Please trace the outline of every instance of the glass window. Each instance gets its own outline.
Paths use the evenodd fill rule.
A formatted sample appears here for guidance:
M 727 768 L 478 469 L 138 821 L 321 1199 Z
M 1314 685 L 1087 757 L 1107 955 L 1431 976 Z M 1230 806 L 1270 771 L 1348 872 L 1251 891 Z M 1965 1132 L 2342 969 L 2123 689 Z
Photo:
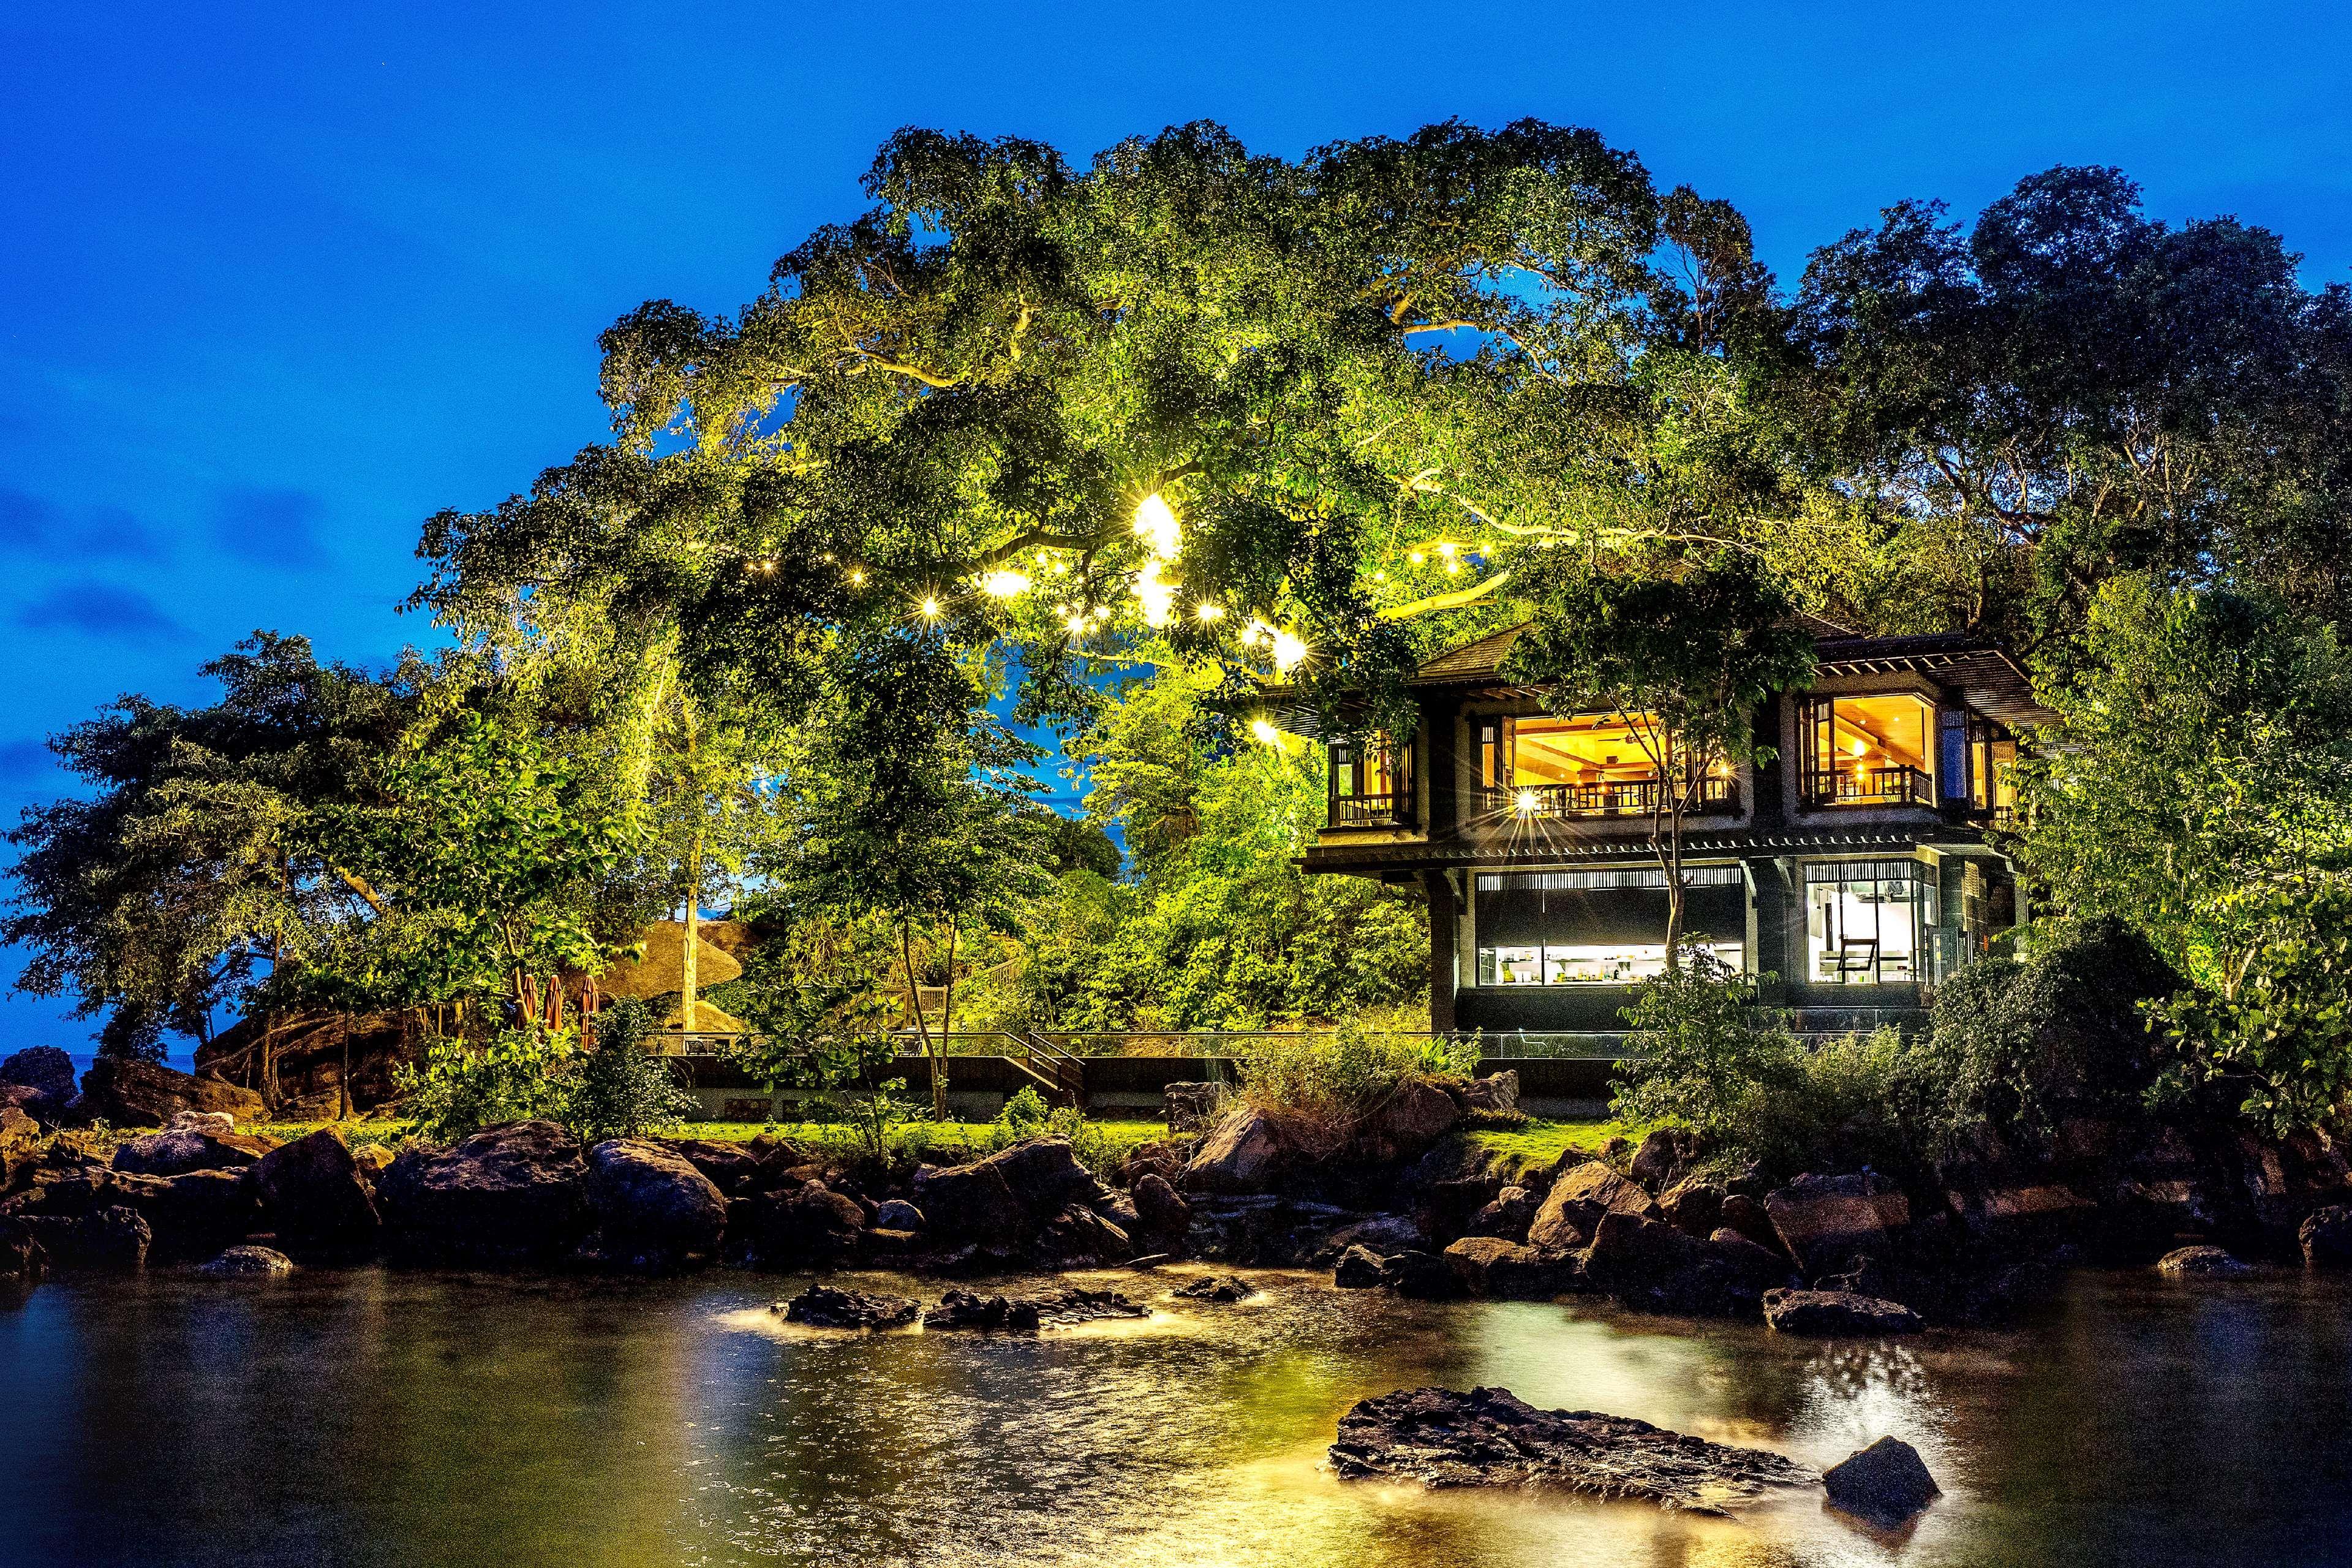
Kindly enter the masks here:
M 1815 862 L 1805 867 L 1808 978 L 1817 984 L 1897 984 L 1930 979 L 1930 947 L 1938 921 L 1937 887 L 1932 868 L 1913 861 Z
M 1628 868 L 1576 871 L 1481 873 L 1475 879 L 1478 985 L 1486 986 L 1628 984 L 1661 973 L 1664 967 L 1665 882 L 1658 868 Z M 1707 942 L 1721 960 L 1735 970 L 1744 967 L 1746 904 L 1745 876 L 1738 866 L 1685 868 L 1685 921 L 1693 940 Z
M 1864 696 L 1816 699 L 1807 704 L 1803 739 L 1805 798 L 1813 805 L 1935 804 L 1935 764 L 1931 738 L 1936 732 L 1935 708 L 1927 700 L 1906 692 Z
M 1411 821 L 1412 805 L 1409 748 L 1393 744 L 1382 734 L 1365 743 L 1337 740 L 1329 744 L 1329 825 Z
M 1582 714 L 1567 716 L 1528 716 L 1483 721 L 1481 731 L 1481 780 L 1490 793 L 1490 809 L 1521 817 L 1583 817 L 1649 814 L 1659 805 L 1659 771 L 1643 742 L 1657 743 L 1649 715 Z M 1700 783 L 1696 805 L 1699 810 L 1736 810 L 1736 792 L 1730 768 L 1719 764 Z

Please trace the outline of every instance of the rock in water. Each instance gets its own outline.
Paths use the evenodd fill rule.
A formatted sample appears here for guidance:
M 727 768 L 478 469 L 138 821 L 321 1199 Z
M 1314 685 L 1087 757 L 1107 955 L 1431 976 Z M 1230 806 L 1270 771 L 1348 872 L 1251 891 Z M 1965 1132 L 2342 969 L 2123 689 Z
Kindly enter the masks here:
M 265 1247 L 243 1245 L 227 1248 L 195 1270 L 200 1275 L 212 1278 L 245 1278 L 282 1276 L 291 1271 L 294 1265 L 285 1254 Z
M 337 1131 L 323 1128 L 270 1152 L 250 1169 L 249 1177 L 282 1244 L 290 1251 L 307 1257 L 359 1255 L 373 1249 L 381 1225 L 372 1193 L 350 1149 Z
M 1822 1478 L 1832 1506 L 1886 1530 L 1901 1526 L 1941 1493 L 1915 1448 L 1898 1439 L 1886 1436 L 1828 1469 Z
M 1360 1402 L 1342 1418 L 1329 1455 L 1334 1470 L 1342 1479 L 1412 1479 L 1430 1488 L 1543 1485 L 1606 1499 L 1651 1501 L 1669 1510 L 1718 1515 L 1776 1489 L 1809 1485 L 1812 1471 L 1778 1454 L 1724 1446 L 1597 1411 L 1538 1411 L 1504 1390 L 1480 1387 L 1465 1394 L 1437 1387 L 1405 1391 Z
M 580 1143 L 553 1122 L 530 1120 L 477 1132 L 449 1150 L 412 1149 L 396 1157 L 376 1187 L 385 1223 L 397 1249 L 411 1257 L 464 1263 L 511 1264 L 544 1260 L 562 1256 L 577 1245 L 592 1220 L 587 1196 L 588 1171 Z
M 2251 1267 L 2221 1247 L 2212 1246 L 2191 1246 L 2176 1249 L 2161 1258 L 2156 1266 L 2158 1272 L 2174 1277 L 2235 1278 L 2252 1273 Z
M 1797 1334 L 1823 1336 L 1895 1334 L 1918 1331 L 1924 1325 L 1916 1312 L 1898 1303 L 1843 1291 L 1779 1289 L 1767 1291 L 1762 1299 L 1765 1320 L 1775 1330 Z
M 2332 1205 L 2316 1210 L 2302 1222 L 2297 1235 L 2306 1265 L 2316 1269 L 2352 1267 L 2352 1206 Z
M 588 1153 L 590 1199 L 603 1231 L 604 1255 L 634 1268 L 666 1269 L 708 1260 L 717 1253 L 727 1215 L 726 1201 L 719 1187 L 683 1154 L 648 1141 L 620 1139 L 596 1144 Z
M 925 1216 L 914 1205 L 904 1200 L 896 1198 L 884 1201 L 878 1205 L 873 1223 L 878 1228 L 909 1232 L 919 1232 L 925 1228 Z
M 1001 1295 L 983 1297 L 959 1289 L 947 1291 L 939 1305 L 923 1312 L 923 1324 L 927 1330 L 1003 1330 L 1033 1331 L 1039 1327 L 1039 1315 L 1034 1302 L 1011 1300 Z
M 1349 1247 L 1341 1255 L 1335 1267 L 1334 1284 L 1339 1289 L 1372 1289 L 1381 1284 L 1385 1260 L 1369 1248 L 1360 1245 Z
M 1264 1191 L 1278 1173 L 1288 1153 L 1275 1124 L 1264 1112 L 1244 1107 L 1232 1111 L 1209 1133 L 1187 1167 L 1185 1185 L 1192 1190 L 1210 1194 L 1252 1194 Z
M 1223 1303 L 1236 1302 L 1257 1293 L 1255 1288 L 1236 1276 L 1208 1276 L 1175 1289 L 1171 1294 L 1179 1298 Z
M 847 1329 L 872 1329 L 896 1327 L 913 1322 L 919 1310 L 918 1303 L 908 1299 L 843 1290 L 817 1285 L 784 1304 L 783 1313 L 787 1321 L 820 1327 Z
M 1910 1224 L 1909 1202 L 1895 1184 L 1874 1172 L 1833 1176 L 1805 1175 L 1768 1194 L 1762 1202 L 1781 1244 L 1808 1278 L 1845 1270 L 1859 1257 L 1884 1258 L 1892 1250 L 1892 1234 Z
M 1044 1296 L 1020 1299 L 1012 1304 L 1034 1308 L 1043 1326 L 1065 1326 L 1088 1321 L 1111 1319 L 1139 1319 L 1150 1317 L 1150 1309 L 1118 1292 L 1076 1288 Z

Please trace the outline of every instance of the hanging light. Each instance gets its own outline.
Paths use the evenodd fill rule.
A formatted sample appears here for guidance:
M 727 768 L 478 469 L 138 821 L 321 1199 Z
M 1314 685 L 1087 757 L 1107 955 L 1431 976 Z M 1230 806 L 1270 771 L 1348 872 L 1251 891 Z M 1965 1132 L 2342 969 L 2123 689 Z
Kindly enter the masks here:
M 1532 789 L 1523 789 L 1517 793 L 1514 802 L 1517 814 L 1523 818 L 1534 816 L 1540 805 L 1539 796 Z
M 858 567 L 852 567 L 847 575 L 848 580 L 852 586 L 861 585 L 865 583 L 866 574 L 863 569 Z
M 1307 657 L 1308 652 L 1307 645 L 1294 633 L 1287 630 L 1278 630 L 1272 634 L 1273 659 L 1276 674 L 1285 674 Z
M 1001 569 L 991 573 L 982 578 L 982 586 L 990 595 L 1002 599 L 1012 598 L 1026 591 L 1031 585 L 1031 579 L 1020 571 Z
M 1134 518 L 1134 528 L 1137 534 L 1145 540 L 1153 555 L 1160 560 L 1173 560 L 1181 550 L 1181 528 L 1175 514 L 1162 497 L 1156 492 L 1139 502 Z
M 936 597 L 928 595 L 920 601 L 919 608 L 920 615 L 929 619 L 935 619 L 940 616 L 941 608 L 940 602 Z
M 1253 736 L 1263 744 L 1278 747 L 1281 742 L 1280 731 L 1263 717 L 1251 720 L 1250 730 Z
M 1202 622 L 1213 622 L 1222 617 L 1223 611 L 1221 605 L 1212 603 L 1204 602 L 1196 606 L 1196 615 Z

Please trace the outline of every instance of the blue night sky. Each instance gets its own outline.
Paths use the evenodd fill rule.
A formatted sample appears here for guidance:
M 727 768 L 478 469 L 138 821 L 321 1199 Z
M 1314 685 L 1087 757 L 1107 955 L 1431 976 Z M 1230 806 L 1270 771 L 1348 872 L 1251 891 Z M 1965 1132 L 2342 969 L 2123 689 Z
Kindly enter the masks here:
M 1255 148 L 1284 153 L 1454 116 L 1490 126 L 1526 115 L 1591 126 L 1641 154 L 1657 178 L 1735 200 L 1784 279 L 1808 251 L 1904 196 L 1941 196 L 1968 215 L 2027 173 L 2061 162 L 2121 164 L 2168 219 L 2229 212 L 2283 232 L 2314 283 L 2352 276 L 2352 13 L 2335 5 L 15 5 L 0 30 L 0 613 L 15 658 L 0 733 L 0 814 L 61 789 L 41 740 L 121 690 L 201 700 L 194 666 L 259 626 L 310 634 L 328 657 L 380 660 L 433 630 L 392 610 L 414 582 L 416 525 L 440 506 L 485 507 L 604 433 L 593 335 L 649 296 L 730 311 L 760 290 L 772 260 L 815 226 L 858 211 L 856 182 L 880 139 L 903 123 L 1046 138 L 1077 161 L 1127 135 L 1199 117 L 1222 121 Z M 0 1001 L 0 1051 L 41 1041 L 89 1048 L 57 1004 Z

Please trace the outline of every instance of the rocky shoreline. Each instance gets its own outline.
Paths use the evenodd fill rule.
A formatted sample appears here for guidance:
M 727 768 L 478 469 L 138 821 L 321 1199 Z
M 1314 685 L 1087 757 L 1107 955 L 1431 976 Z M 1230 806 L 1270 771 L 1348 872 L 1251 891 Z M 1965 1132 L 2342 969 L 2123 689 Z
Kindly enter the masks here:
M 394 1264 L 650 1273 L 719 1266 L 759 1270 L 886 1268 L 955 1278 L 1103 1267 L 1163 1258 L 1332 1271 L 1335 1285 L 1423 1299 L 1606 1297 L 1643 1311 L 1747 1319 L 1789 1333 L 1882 1335 L 1990 1317 L 2032 1295 L 2064 1261 L 2155 1262 L 2176 1278 L 2222 1280 L 2245 1272 L 2238 1255 L 2352 1265 L 2352 1191 L 2342 1157 L 2315 1145 L 2265 1144 L 2228 1130 L 2080 1123 L 2061 1130 L 2061 1157 L 2029 1161 L 1990 1142 L 1907 1184 L 1870 1169 L 1773 1178 L 1713 1159 L 1675 1133 L 1564 1154 L 1542 1167 L 1475 1153 L 1457 1134 L 1466 1121 L 1512 1115 L 1516 1079 L 1410 1082 L 1336 1146 L 1264 1111 L 1234 1105 L 1199 1128 L 1135 1148 L 1106 1183 L 1061 1138 L 1035 1138 L 961 1165 L 928 1165 L 897 1175 L 841 1166 L 774 1135 L 743 1142 L 652 1137 L 583 1144 L 550 1121 L 493 1127 L 447 1148 L 351 1149 L 332 1127 L 280 1143 L 205 1102 L 245 1091 L 138 1063 L 96 1086 L 117 1100 L 132 1093 L 162 1126 L 100 1156 L 31 1112 L 60 1113 L 52 1088 L 34 1087 L 0 1103 L 0 1278 L 36 1279 L 46 1268 L 209 1263 L 223 1276 L 268 1272 L 249 1255 L 263 1248 L 298 1265 L 383 1258 Z

